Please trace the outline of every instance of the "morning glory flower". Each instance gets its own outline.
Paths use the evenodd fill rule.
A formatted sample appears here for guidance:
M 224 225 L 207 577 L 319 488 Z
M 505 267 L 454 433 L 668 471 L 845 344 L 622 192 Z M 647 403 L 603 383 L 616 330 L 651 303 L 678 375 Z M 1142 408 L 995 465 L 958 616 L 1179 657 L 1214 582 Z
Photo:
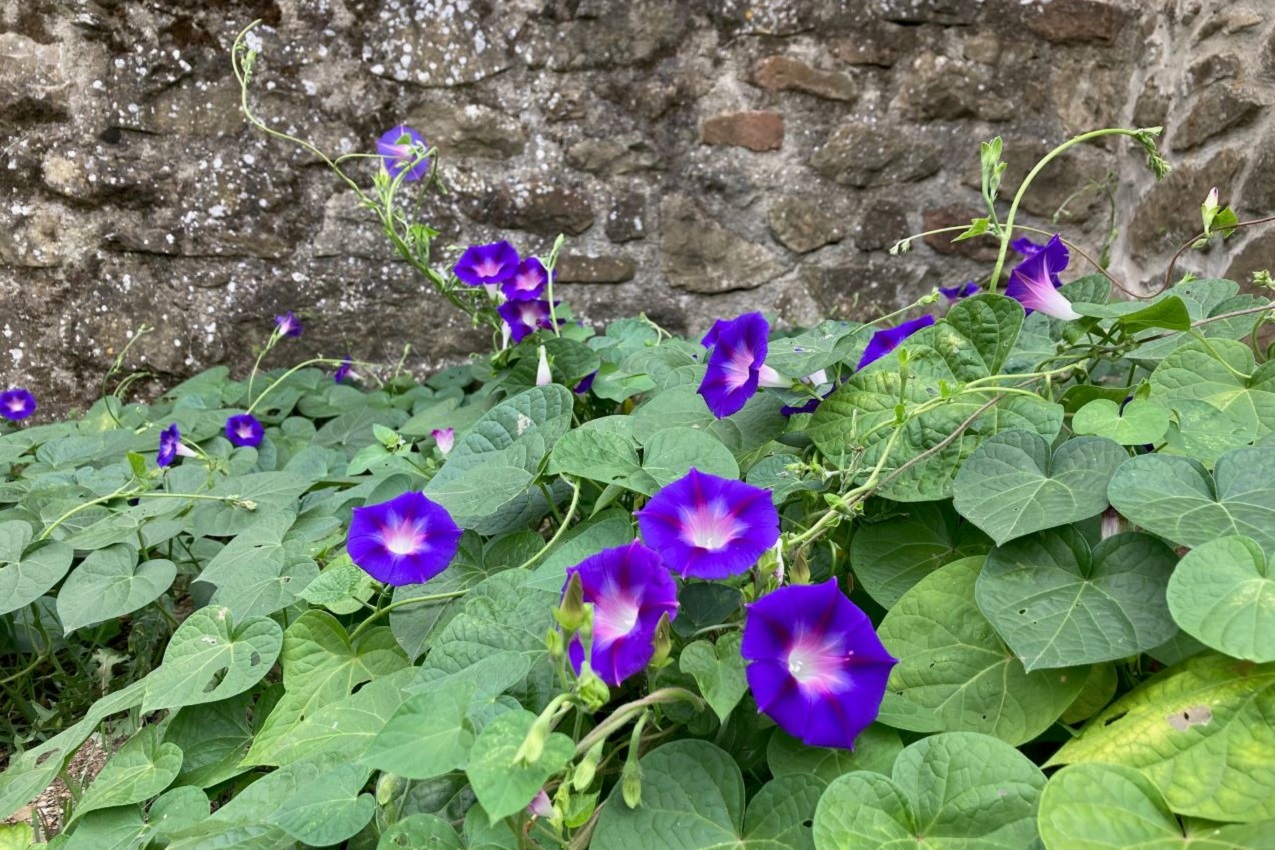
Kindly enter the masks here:
M 1054 235 L 1041 250 L 1018 265 L 1011 272 L 1005 294 L 1023 304 L 1029 314 L 1035 309 L 1057 319 L 1070 320 L 1081 318 L 1067 299 L 1056 290 L 1060 283 L 1058 273 L 1068 267 L 1069 253 L 1058 235 Z
M 300 336 L 303 330 L 302 325 L 292 311 L 287 311 L 283 314 L 275 316 L 276 331 L 281 336 L 296 338 Z
M 740 481 L 721 478 L 692 468 L 686 475 L 659 490 L 637 516 L 643 540 L 658 553 L 668 568 L 686 577 L 719 579 L 745 572 L 753 566 L 764 552 L 775 544 L 779 536 L 779 517 L 768 491 Z
M 352 367 L 353 363 L 351 356 L 345 356 L 334 374 L 334 383 L 342 383 L 348 377 L 353 377 Z
M 473 286 L 497 286 L 511 279 L 520 267 L 520 259 L 516 250 L 507 240 L 494 243 L 467 248 L 453 269 L 455 275 L 466 284 Z
M 182 443 L 178 424 L 174 423 L 160 432 L 157 460 L 158 467 L 166 467 L 172 464 L 177 456 L 193 457 L 197 454 Z
M 462 532 L 445 508 L 418 492 L 409 491 L 389 501 L 374 505 L 354 508 L 347 539 L 347 551 L 354 563 L 378 581 L 393 586 L 424 583 L 445 570 L 457 552 Z
M 497 311 L 509 329 L 511 340 L 516 344 L 538 329 L 553 329 L 549 302 L 542 300 L 521 300 L 519 301 L 507 301 L 497 306 Z
M 1021 237 L 1011 241 L 1010 247 L 1026 259 L 1032 258 L 1048 247 L 1049 243 L 1038 243 L 1026 237 Z M 1051 269 L 1051 280 L 1056 288 L 1063 284 L 1057 273 L 1066 267 L 1067 261 L 1064 257 L 1062 265 Z
M 598 374 L 598 370 L 594 370 L 579 381 L 573 389 L 573 393 L 578 394 L 585 394 L 590 390 Z
M 858 370 L 862 370 L 868 365 L 892 352 L 906 339 L 923 328 L 933 325 L 936 319 L 931 315 L 926 315 L 914 320 L 905 322 L 893 328 L 876 331 L 867 345 L 858 365 Z
M 229 417 L 225 425 L 225 434 L 227 438 L 234 446 L 243 447 L 256 447 L 261 443 L 264 435 L 263 424 L 250 414 L 242 414 Z
M 646 667 L 654 654 L 653 639 L 661 616 L 666 615 L 672 620 L 677 612 L 676 585 L 658 555 L 636 539 L 629 544 L 604 550 L 567 569 L 567 582 L 575 574 L 579 574 L 585 602 L 593 604 L 592 638 L 589 662 L 592 669 L 607 685 L 614 686 Z M 584 648 L 577 633 L 568 647 L 568 656 L 576 673 L 580 674 L 584 659 Z
M 440 452 L 445 456 L 451 451 L 454 445 L 455 437 L 455 433 L 453 428 L 444 428 L 431 430 L 431 435 L 435 440 Z
M 712 348 L 707 361 L 707 370 L 698 390 L 712 413 L 720 419 L 739 411 L 755 393 L 759 385 L 788 386 L 792 383 L 784 381 L 771 369 L 763 364 L 768 350 L 769 324 L 759 311 L 742 315 L 732 320 L 718 320 L 702 340 L 703 346 Z
M 404 182 L 413 182 L 422 178 L 429 170 L 429 158 L 424 158 L 417 162 L 418 155 L 427 150 L 428 146 L 424 138 L 415 130 L 405 125 L 398 125 L 385 133 L 377 140 L 377 150 L 391 179 L 397 179 L 401 173 Z
M 534 257 L 528 257 L 521 262 L 512 276 L 501 285 L 501 289 L 506 298 L 510 300 L 524 300 L 539 299 L 546 290 L 549 277 L 547 271 L 539 259 Z
M 938 290 L 941 296 L 949 303 L 953 303 L 967 297 L 973 296 L 979 292 L 980 288 L 975 281 L 970 281 L 954 287 L 939 287 Z
M 36 410 L 37 405 L 34 396 L 26 388 L 14 387 L 0 393 L 0 416 L 11 421 L 19 421 L 28 417 Z
M 784 731 L 810 746 L 852 749 L 855 739 L 877 716 L 892 666 L 898 662 L 884 649 L 867 615 L 841 593 L 834 578 L 817 585 L 791 585 L 779 588 L 748 606 L 740 654 L 750 662 L 745 674 L 759 711 L 774 720 Z

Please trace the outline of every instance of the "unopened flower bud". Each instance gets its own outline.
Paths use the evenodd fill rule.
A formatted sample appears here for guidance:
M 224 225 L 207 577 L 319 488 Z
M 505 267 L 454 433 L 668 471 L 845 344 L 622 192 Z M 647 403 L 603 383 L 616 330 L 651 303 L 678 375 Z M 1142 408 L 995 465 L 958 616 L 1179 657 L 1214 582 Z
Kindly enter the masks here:
M 583 599 L 583 589 L 582 580 L 579 573 L 575 572 L 570 577 L 564 590 L 560 605 L 554 612 L 555 618 L 569 636 L 583 627 L 589 620 L 589 614 Z
M 792 585 L 806 585 L 810 583 L 811 574 L 809 568 L 806 548 L 802 547 L 792 556 L 788 576 L 788 583 Z
M 591 785 L 596 775 L 597 768 L 601 760 L 606 739 L 599 741 L 588 750 L 577 766 L 572 777 L 572 787 L 579 792 L 583 792 Z
M 600 709 L 610 701 L 610 691 L 606 684 L 586 666 L 582 671 L 577 686 L 579 695 L 588 710 L 592 712 Z
M 551 659 L 556 661 L 562 658 L 564 652 L 565 644 L 564 638 L 557 628 L 551 627 L 547 632 L 545 640 L 548 653 Z
M 545 346 L 541 345 L 538 349 L 538 363 L 536 381 L 536 386 L 541 387 L 552 383 L 552 375 L 546 352 Z
M 554 809 L 549 797 L 543 788 L 536 795 L 527 807 L 528 813 L 535 817 L 545 818 L 550 817 L 554 814 Z
M 654 669 L 662 668 L 668 664 L 672 647 L 671 628 L 668 613 L 663 613 L 657 624 L 653 639 L 654 652 L 648 666 Z
M 390 805 L 406 787 L 406 781 L 403 777 L 386 772 L 381 774 L 376 786 L 375 792 L 377 804 L 382 807 Z
M 642 792 L 642 772 L 635 755 L 631 753 L 624 766 L 622 772 L 621 780 L 622 796 L 625 803 L 630 809 L 635 809 L 641 804 Z

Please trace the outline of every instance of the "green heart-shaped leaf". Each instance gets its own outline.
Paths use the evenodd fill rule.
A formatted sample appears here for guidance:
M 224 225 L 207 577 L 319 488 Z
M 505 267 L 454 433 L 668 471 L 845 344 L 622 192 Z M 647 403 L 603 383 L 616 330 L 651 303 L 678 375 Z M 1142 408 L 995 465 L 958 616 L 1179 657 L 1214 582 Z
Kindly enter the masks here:
M 0 615 L 15 611 L 33 602 L 57 583 L 69 571 L 75 552 L 67 544 L 56 542 L 39 543 L 29 547 L 33 534 L 31 526 L 23 521 L 0 522 Z
M 975 604 L 975 583 L 983 563 L 982 557 L 964 559 L 944 566 L 912 587 L 887 614 L 877 631 L 887 650 L 900 660 L 890 675 L 888 690 L 938 715 L 946 731 L 971 731 L 988 733 L 1017 746 L 1043 732 L 1073 701 L 1085 682 L 1087 671 L 1082 667 L 1028 673 Z
M 1233 536 L 1209 541 L 1192 550 L 1181 561 L 1168 584 L 1167 599 L 1174 618 L 1183 630 L 1206 645 L 1233 657 L 1259 662 L 1275 661 L 1275 581 L 1267 555 L 1257 543 L 1247 537 Z
M 1101 513 L 1107 507 L 1106 488 L 1114 472 L 1128 457 L 1127 452 L 1111 440 L 1099 437 L 1081 437 L 1066 441 L 1051 455 L 1047 440 L 1034 433 L 1016 430 L 1000 433 L 984 441 L 962 465 L 954 484 L 955 505 L 958 511 L 1000 544 L 1035 531 L 1072 523 Z
M 343 764 L 328 772 L 302 781 L 298 787 L 269 818 L 270 823 L 281 828 L 294 838 L 309 846 L 323 847 L 338 844 L 355 835 L 368 823 L 376 809 L 375 799 L 368 793 L 360 793 L 368 778 L 369 770 L 358 764 Z
M 925 738 L 904 749 L 896 760 L 890 777 L 864 771 L 847 774 L 833 781 L 819 802 L 814 819 L 815 850 L 845 850 L 851 848 L 915 847 L 930 850 L 969 850 L 973 848 L 1026 848 L 1036 842 L 1036 811 L 1045 779 L 1039 768 L 1012 747 L 992 737 L 973 733 L 949 732 Z
M 707 741 L 681 740 L 660 746 L 640 759 L 641 804 L 631 809 L 623 799 L 621 784 L 617 782 L 600 815 L 590 846 L 594 850 L 764 850 L 810 847 L 810 820 L 826 784 L 812 776 L 787 775 L 771 780 L 756 793 L 745 811 L 745 789 L 740 767 L 729 754 Z
M 247 690 L 263 678 L 277 659 L 283 643 L 282 629 L 275 621 L 265 617 L 251 618 L 234 629 L 228 609 L 213 606 L 198 610 L 185 620 L 174 634 L 165 650 L 162 665 L 148 676 L 142 712 L 217 701 Z
M 161 743 L 161 729 L 155 725 L 145 728 L 131 739 L 113 756 L 108 760 L 75 808 L 75 818 L 93 810 L 141 802 L 156 796 L 167 787 L 177 775 L 182 765 L 182 751 L 173 743 Z
M 1150 454 L 1129 459 L 1112 478 L 1108 493 L 1112 505 L 1132 522 L 1179 545 L 1196 547 L 1220 537 L 1236 535 L 1248 536 L 1269 552 L 1275 552 L 1275 448 L 1247 447 L 1233 450 L 1219 458 L 1212 478 L 1198 461 L 1188 458 Z
M 1245 825 L 1189 824 L 1185 828 L 1172 813 L 1160 790 L 1141 773 L 1126 766 L 1107 764 L 1078 764 L 1065 767 L 1051 777 L 1041 797 L 1038 820 L 1041 836 L 1047 850 L 1127 850 L 1135 847 L 1146 850 L 1257 850 L 1268 846 L 1275 823 L 1269 822 Z
M 1135 655 L 1164 643 L 1178 631 L 1164 598 L 1164 587 L 1177 563 L 1177 556 L 1164 543 L 1149 535 L 1131 532 L 1105 538 L 1091 552 L 1089 543 L 1075 528 L 1065 527 L 1035 534 L 992 549 L 976 583 L 976 599 L 981 610 L 1029 671 L 1094 663 Z
M 694 678 L 705 698 L 723 723 L 748 690 L 744 661 L 740 653 L 741 638 L 738 632 L 720 637 L 715 644 L 705 640 L 696 641 L 684 647 L 679 660 L 681 670 Z
M 1118 764 L 1137 769 L 1159 787 L 1174 812 L 1219 821 L 1249 822 L 1275 817 L 1275 741 L 1268 718 L 1275 716 L 1275 664 L 1257 665 L 1205 651 L 1147 681 L 1120 698 L 1090 720 L 1078 736 L 1065 743 L 1045 766 L 1083 762 Z
M 537 716 L 525 710 L 511 710 L 497 717 L 485 726 L 472 747 L 467 772 L 475 794 L 493 823 L 526 807 L 541 789 L 545 781 L 564 767 L 575 751 L 574 742 L 565 735 L 555 732 L 547 736 L 539 759 L 529 764 L 516 761 L 516 757 Z
M 1165 358 L 1151 375 L 1152 399 L 1170 406 L 1176 401 L 1195 400 L 1207 402 L 1243 427 L 1256 430 L 1259 437 L 1275 430 L 1275 360 L 1256 367 L 1253 352 L 1247 344 L 1232 340 L 1216 339 L 1208 341 L 1195 340 L 1182 345 Z
M 1169 428 L 1171 417 L 1170 411 L 1150 401 L 1139 399 L 1131 400 L 1122 411 L 1116 402 L 1105 399 L 1096 399 L 1087 403 L 1074 414 L 1072 422 L 1073 430 L 1078 434 L 1106 437 L 1122 445 L 1139 445 L 1155 443 L 1164 437 Z
M 116 544 L 91 552 L 66 580 L 57 596 L 57 611 L 66 635 L 82 627 L 128 614 L 149 604 L 169 589 L 176 575 L 176 568 L 172 561 L 161 559 L 147 561 L 139 565 L 137 549 L 125 544 Z

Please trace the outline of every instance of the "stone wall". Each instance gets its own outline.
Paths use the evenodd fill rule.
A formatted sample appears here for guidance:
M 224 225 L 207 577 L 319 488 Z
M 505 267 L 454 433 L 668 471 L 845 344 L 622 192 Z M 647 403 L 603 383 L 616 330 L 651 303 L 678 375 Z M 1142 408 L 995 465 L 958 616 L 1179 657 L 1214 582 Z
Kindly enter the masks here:
M 447 195 L 427 198 L 423 218 L 442 232 L 438 257 L 446 264 L 463 244 L 506 237 L 524 252 L 545 251 L 559 231 L 570 237 L 561 267 L 562 293 L 593 324 L 642 310 L 673 331 L 698 332 L 717 316 L 758 308 L 800 324 L 828 314 L 862 318 L 987 271 L 992 245 L 927 239 L 906 256 L 888 257 L 887 246 L 907 233 L 964 222 L 978 212 L 977 142 L 1005 136 L 1010 191 L 1039 155 L 1071 134 L 1103 126 L 1163 124 L 1173 175 L 1156 186 L 1134 145 L 1122 142 L 1078 148 L 1046 171 L 1025 204 L 1026 222 L 1040 227 L 1067 200 L 1058 226 L 1097 254 L 1109 226 L 1105 195 L 1071 193 L 1110 174 L 1121 222 L 1111 269 L 1134 285 L 1162 274 L 1168 255 L 1197 228 L 1199 203 L 1213 184 L 1247 217 L 1275 212 L 1275 10 L 1264 0 L 495 0 L 0 0 L 0 385 L 27 384 L 56 412 L 93 396 L 99 377 L 141 321 L 157 327 L 129 355 L 165 383 L 218 361 L 245 369 L 276 312 L 293 308 L 308 327 L 289 352 L 394 360 L 409 342 L 422 369 L 486 345 L 394 256 L 353 196 L 314 156 L 251 130 L 240 115 L 228 51 L 237 30 L 258 17 L 266 23 L 252 102 L 269 123 L 335 153 L 369 149 L 384 128 L 408 122 L 440 148 Z M 1241 248 L 1191 257 L 1184 268 L 1239 277 L 1275 263 L 1275 230 L 1246 234 Z

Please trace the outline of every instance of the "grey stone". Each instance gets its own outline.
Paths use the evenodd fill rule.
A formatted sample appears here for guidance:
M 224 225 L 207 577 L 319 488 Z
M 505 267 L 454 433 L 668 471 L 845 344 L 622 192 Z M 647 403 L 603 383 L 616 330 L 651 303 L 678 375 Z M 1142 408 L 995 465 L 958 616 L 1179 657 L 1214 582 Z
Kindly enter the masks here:
M 1004 121 L 1029 104 L 1024 104 L 1021 97 L 1015 97 L 995 78 L 978 65 L 925 52 L 916 58 L 901 84 L 900 100 L 905 115 L 912 120 L 923 121 L 975 118 L 991 121 Z
M 66 112 L 74 83 L 67 75 L 67 67 L 58 44 L 42 44 L 16 32 L 0 32 L 0 109 L 5 113 L 0 119 L 0 126 L 11 126 L 24 116 L 47 119 Z
M 854 230 L 855 241 L 858 248 L 867 251 L 887 249 L 910 234 L 907 218 L 907 210 L 902 203 L 883 199 L 878 199 L 864 203 L 857 223 Z
M 843 217 L 832 210 L 826 199 L 806 196 L 787 196 L 777 200 L 771 205 L 768 216 L 769 227 L 775 238 L 786 247 L 797 253 L 807 253 L 823 246 L 841 241 L 846 235 Z
M 628 174 L 658 168 L 661 164 L 660 156 L 640 134 L 629 133 L 611 137 L 582 139 L 569 147 L 566 153 L 567 163 L 577 169 L 595 174 L 610 175 Z
M 804 265 L 800 271 L 800 278 L 824 315 L 831 318 L 858 321 L 866 321 L 896 310 L 928 291 L 935 285 L 930 266 L 913 258 L 912 262 L 884 254 L 864 254 L 857 257 L 854 261 L 836 265 Z
M 757 244 L 725 228 L 702 213 L 690 198 L 682 195 L 666 196 L 661 204 L 661 253 L 663 274 L 673 286 L 693 293 L 708 294 L 755 288 L 778 276 L 784 270 L 771 252 Z
M 480 197 L 463 201 L 462 206 L 466 214 L 475 221 L 507 229 L 523 230 L 547 236 L 555 236 L 560 233 L 579 236 L 592 226 L 595 216 L 589 196 L 582 191 L 553 182 L 534 179 L 529 181 L 500 186 L 490 190 Z
M 1208 87 L 1201 91 L 1183 121 L 1172 130 L 1169 142 L 1174 151 L 1184 151 L 1197 147 L 1212 138 L 1249 123 L 1261 112 L 1263 105 L 1255 95 L 1240 86 L 1219 83 Z
M 937 172 L 942 164 L 939 146 L 928 140 L 923 132 L 884 124 L 852 121 L 840 125 L 812 155 L 810 164 L 820 174 L 838 184 L 859 187 L 868 187 L 921 180 Z
M 1177 167 L 1160 182 L 1155 184 L 1140 197 L 1127 224 L 1127 237 L 1135 259 L 1161 258 L 1165 261 L 1181 245 L 1198 234 L 1200 227 L 1199 206 L 1213 186 L 1232 186 L 1246 159 L 1245 154 L 1237 150 L 1224 150 L 1200 165 Z
M 887 21 L 913 24 L 968 25 L 974 23 L 980 13 L 982 4 L 965 0 L 874 0 L 873 4 L 878 15 Z
M 926 235 L 923 240 L 926 245 L 941 255 L 957 255 L 984 262 L 995 261 L 1000 247 L 995 240 L 977 237 L 959 242 L 952 241 L 959 231 Z M 950 227 L 964 227 L 969 225 L 974 218 L 986 216 L 987 211 L 956 204 L 924 209 L 921 217 L 923 232 Z
M 411 4 L 386 5 L 380 14 L 368 16 L 366 47 L 369 64 L 365 67 L 371 74 L 390 80 L 427 87 L 452 87 L 475 83 L 508 69 L 513 63 L 509 32 L 517 30 L 517 14 L 510 20 L 501 20 L 504 16 L 484 18 L 481 4 L 440 0 L 432 9 Z
M 609 240 L 616 243 L 621 243 L 644 239 L 646 235 L 646 197 L 643 193 L 634 191 L 625 193 L 618 197 L 607 216 L 605 231 Z
M 409 126 L 423 128 L 429 144 L 437 147 L 442 156 L 473 157 L 493 159 L 503 159 L 519 155 L 526 147 L 526 131 L 520 122 L 508 114 L 481 104 L 471 102 L 455 105 L 436 100 L 430 100 L 411 109 L 407 114 Z
M 557 281 L 564 283 L 601 283 L 608 284 L 621 283 L 632 279 L 636 272 L 636 265 L 632 258 L 621 255 L 611 255 L 597 256 L 565 253 L 560 256 L 556 269 Z

